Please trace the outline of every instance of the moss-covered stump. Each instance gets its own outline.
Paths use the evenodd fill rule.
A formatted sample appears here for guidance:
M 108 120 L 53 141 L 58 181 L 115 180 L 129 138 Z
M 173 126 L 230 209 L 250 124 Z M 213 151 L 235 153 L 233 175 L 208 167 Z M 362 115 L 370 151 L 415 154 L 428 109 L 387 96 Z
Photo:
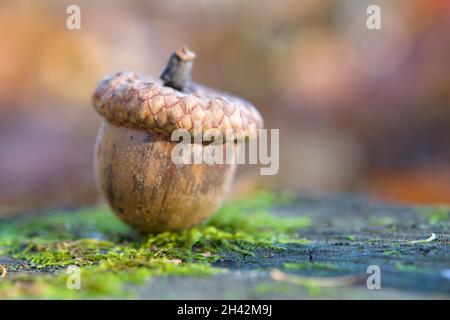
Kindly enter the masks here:
M 298 197 L 288 193 L 259 192 L 252 197 L 226 204 L 211 220 L 197 228 L 179 233 L 163 233 L 142 238 L 117 219 L 106 207 L 87 208 L 23 216 L 0 220 L 0 269 L 4 276 L 0 280 L 0 298 L 196 298 L 200 299 L 223 298 L 419 298 L 450 298 L 449 208 L 445 206 L 423 207 L 405 207 L 370 203 L 365 199 L 344 197 L 330 198 Z M 381 289 L 368 290 L 366 283 L 368 276 L 367 267 L 371 265 L 379 265 L 381 273 Z M 67 266 L 80 266 L 80 290 L 68 288 L 67 281 L 73 274 L 66 274 Z

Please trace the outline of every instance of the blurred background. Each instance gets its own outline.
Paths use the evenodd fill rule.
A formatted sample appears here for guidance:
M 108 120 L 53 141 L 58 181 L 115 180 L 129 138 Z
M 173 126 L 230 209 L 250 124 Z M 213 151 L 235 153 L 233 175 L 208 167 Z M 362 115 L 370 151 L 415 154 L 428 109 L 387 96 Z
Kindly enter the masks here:
M 0 2 L 0 171 L 0 215 L 43 208 L 93 203 L 99 201 L 93 170 L 93 150 L 100 119 L 91 106 L 90 99 L 96 84 L 106 74 L 127 69 L 159 75 L 172 51 L 185 43 L 197 53 L 193 77 L 195 81 L 245 97 L 262 111 L 267 128 L 280 128 L 280 170 L 278 175 L 261 177 L 255 167 L 240 168 L 236 192 L 245 192 L 257 187 L 266 186 L 315 193 L 356 193 L 387 201 L 414 203 L 435 203 L 450 202 L 450 0 L 249 0 L 87 1 L 4 1 Z M 66 29 L 66 7 L 75 3 L 81 7 L 81 30 Z M 368 30 L 366 9 L 371 3 L 381 6 L 382 30 Z

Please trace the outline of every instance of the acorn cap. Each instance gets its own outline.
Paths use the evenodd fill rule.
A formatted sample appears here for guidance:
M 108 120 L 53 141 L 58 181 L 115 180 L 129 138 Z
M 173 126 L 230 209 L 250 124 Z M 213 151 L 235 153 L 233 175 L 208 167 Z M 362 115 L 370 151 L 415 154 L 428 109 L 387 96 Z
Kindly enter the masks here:
M 209 129 L 218 129 L 225 139 L 239 140 L 256 137 L 258 133 L 258 129 L 263 127 L 263 121 L 262 117 L 255 107 L 243 99 L 203 86 L 190 82 L 190 72 L 195 54 L 184 47 L 174 53 L 160 78 L 153 77 L 133 72 L 119 72 L 105 78 L 98 84 L 93 99 L 93 104 L 98 113 L 112 124 L 145 130 L 169 138 L 175 129 L 187 129 L 192 136 Z M 231 132 L 231 136 L 225 136 Z

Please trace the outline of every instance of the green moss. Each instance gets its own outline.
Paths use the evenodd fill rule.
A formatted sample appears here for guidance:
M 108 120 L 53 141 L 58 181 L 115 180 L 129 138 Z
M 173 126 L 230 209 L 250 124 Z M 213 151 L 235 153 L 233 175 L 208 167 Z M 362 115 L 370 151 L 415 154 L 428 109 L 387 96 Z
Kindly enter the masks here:
M 420 270 L 417 266 L 413 265 L 405 264 L 400 262 L 396 262 L 395 265 L 396 269 L 403 272 L 419 272 Z
M 377 226 L 385 226 L 392 225 L 396 222 L 395 221 L 392 217 L 386 216 L 384 217 L 377 217 L 371 218 L 369 223 L 372 225 Z
M 365 240 L 365 242 L 370 243 L 379 242 L 383 241 L 383 239 L 379 238 L 372 238 Z
M 449 222 L 449 214 L 450 210 L 449 206 L 445 205 L 437 205 L 426 209 L 422 212 L 428 220 L 428 221 L 431 225 L 435 225 L 440 223 Z
M 289 284 L 281 283 L 266 282 L 262 282 L 254 287 L 253 291 L 257 298 L 259 298 L 263 297 L 267 295 L 272 295 L 276 293 L 288 296 L 291 296 L 295 291 L 295 287 Z
M 340 270 L 339 266 L 335 264 L 330 263 L 310 262 L 300 262 L 296 263 L 284 263 L 283 267 L 288 270 L 321 270 L 332 271 L 336 271 Z
M 268 192 L 261 192 L 257 198 L 253 198 L 242 200 L 231 205 L 221 208 L 217 214 L 208 221 L 207 225 L 213 226 L 221 230 L 231 232 L 243 232 L 265 238 L 277 237 L 281 233 L 290 233 L 303 228 L 310 226 L 310 218 L 301 216 L 299 217 L 285 217 L 281 218 L 270 214 L 267 208 L 277 203 L 282 204 L 287 199 L 284 197 L 278 198 L 275 194 Z M 292 201 L 289 197 L 287 201 Z
M 304 243 L 308 241 L 295 235 L 299 229 L 309 226 L 310 220 L 304 217 L 278 217 L 271 215 L 269 209 L 276 205 L 282 205 L 295 199 L 284 194 L 276 194 L 265 191 L 248 198 L 226 204 L 206 223 L 196 228 L 178 233 L 168 232 L 141 238 L 123 223 L 105 207 L 89 208 L 76 211 L 67 211 L 55 212 L 42 216 L 0 220 L 0 256 L 9 256 L 19 262 L 16 266 L 8 266 L 9 270 L 17 269 L 21 271 L 20 275 L 0 282 L 0 297 L 70 297 L 125 296 L 128 283 L 140 283 L 153 276 L 184 275 L 203 275 L 224 271 L 211 265 L 215 261 L 229 254 L 252 255 L 255 249 L 262 248 L 273 250 L 284 250 L 280 243 Z M 83 290 L 68 290 L 65 284 L 67 277 L 64 272 L 65 266 L 74 265 L 81 267 Z M 50 274 L 29 275 L 25 273 L 33 270 L 50 272 Z
M 181 275 L 194 275 L 198 276 L 209 275 L 215 272 L 220 272 L 220 269 L 214 269 L 208 265 L 186 264 L 178 264 L 177 262 L 164 259 L 152 259 L 144 262 L 128 261 L 122 260 L 118 263 L 110 261 L 103 261 L 95 266 L 85 267 L 81 269 L 81 286 L 80 290 L 71 290 L 67 288 L 68 275 L 63 272 L 52 274 L 35 275 L 24 273 L 9 280 L 7 279 L 0 282 L 0 298 L 27 298 L 31 297 L 64 299 L 77 298 L 115 297 L 134 298 L 134 293 L 131 286 L 141 283 L 152 276 Z
M 400 257 L 401 255 L 400 251 L 395 249 L 393 250 L 387 250 L 382 252 L 383 255 L 396 257 Z

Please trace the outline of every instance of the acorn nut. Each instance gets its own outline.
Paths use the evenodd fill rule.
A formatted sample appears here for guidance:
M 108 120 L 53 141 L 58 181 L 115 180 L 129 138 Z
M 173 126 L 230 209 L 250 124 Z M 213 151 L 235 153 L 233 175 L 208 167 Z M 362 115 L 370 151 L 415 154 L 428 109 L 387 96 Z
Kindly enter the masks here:
M 204 221 L 217 210 L 226 192 L 230 189 L 236 168 L 236 164 L 177 164 L 172 161 L 171 155 L 173 148 L 180 142 L 170 140 L 175 129 L 185 129 L 194 137 L 199 131 L 201 135 L 208 129 L 219 130 L 225 138 L 227 133 L 232 132 L 232 138 L 226 137 L 223 142 L 223 148 L 228 147 L 235 151 L 236 141 L 256 137 L 263 123 L 260 113 L 248 101 L 191 82 L 191 70 L 195 54 L 184 46 L 172 54 L 162 75 L 158 78 L 131 72 L 121 72 L 108 76 L 99 83 L 93 97 L 93 106 L 103 119 L 97 138 L 95 157 L 95 167 L 99 187 L 111 208 L 122 220 L 142 233 L 155 233 L 170 230 L 181 230 L 190 228 Z M 197 143 L 196 147 L 205 148 L 207 144 Z

